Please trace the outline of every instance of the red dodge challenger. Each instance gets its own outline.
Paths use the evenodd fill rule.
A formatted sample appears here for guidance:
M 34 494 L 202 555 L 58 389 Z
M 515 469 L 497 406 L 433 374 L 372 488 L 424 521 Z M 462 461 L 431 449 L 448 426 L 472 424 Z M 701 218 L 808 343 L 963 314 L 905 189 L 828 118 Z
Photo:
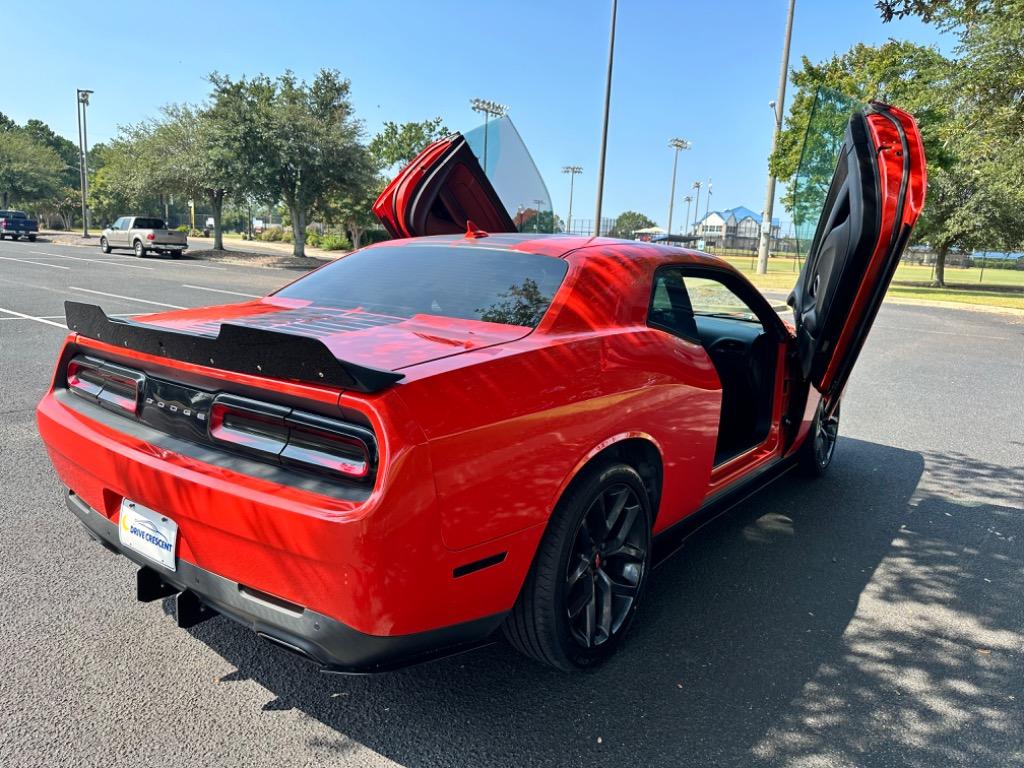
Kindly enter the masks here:
M 696 525 L 795 465 L 821 475 L 833 458 L 843 390 L 923 203 L 926 181 L 923 149 L 914 119 L 896 108 L 874 104 L 851 117 L 816 232 L 793 296 L 794 326 L 789 326 L 743 276 L 718 257 L 675 247 L 599 238 L 529 234 L 530 184 L 496 173 L 502 168 L 533 170 L 532 162 L 511 139 L 477 153 L 471 136 L 456 134 L 429 146 L 382 194 L 374 210 L 397 239 L 357 251 L 257 301 L 115 320 L 95 306 L 67 302 L 69 329 L 51 387 L 38 406 L 38 428 L 67 495 L 68 506 L 101 545 L 138 563 L 137 594 L 143 602 L 175 595 L 177 623 L 185 628 L 219 613 L 332 672 L 379 671 L 467 649 L 503 632 L 513 647 L 563 671 L 591 667 L 617 648 L 641 601 L 652 569 Z

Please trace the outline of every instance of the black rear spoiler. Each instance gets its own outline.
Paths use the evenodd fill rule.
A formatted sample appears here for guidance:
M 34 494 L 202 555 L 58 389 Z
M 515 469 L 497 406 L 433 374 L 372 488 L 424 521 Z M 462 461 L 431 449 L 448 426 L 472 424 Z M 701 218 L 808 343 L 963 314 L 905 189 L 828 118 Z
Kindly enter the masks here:
M 89 338 L 152 355 L 246 374 L 330 385 L 369 393 L 383 390 L 403 378 L 405 374 L 370 367 L 337 359 L 322 341 L 312 337 L 225 323 L 220 325 L 217 337 L 204 336 L 131 321 L 109 318 L 99 306 L 65 300 L 66 321 L 69 329 Z

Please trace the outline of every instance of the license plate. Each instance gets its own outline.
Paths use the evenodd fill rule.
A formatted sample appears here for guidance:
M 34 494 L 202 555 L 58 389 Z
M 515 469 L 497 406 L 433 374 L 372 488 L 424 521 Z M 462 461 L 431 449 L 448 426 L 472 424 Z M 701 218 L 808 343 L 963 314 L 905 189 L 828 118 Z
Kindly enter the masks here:
M 121 544 L 172 571 L 176 571 L 176 543 L 178 526 L 173 520 L 136 502 L 125 499 L 121 502 L 119 532 L 119 539 Z

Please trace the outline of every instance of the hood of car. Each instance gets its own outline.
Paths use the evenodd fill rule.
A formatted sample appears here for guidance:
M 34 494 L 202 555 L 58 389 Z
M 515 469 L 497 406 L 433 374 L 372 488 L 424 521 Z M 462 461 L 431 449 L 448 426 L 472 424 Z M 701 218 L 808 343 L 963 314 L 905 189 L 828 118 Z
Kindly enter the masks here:
M 175 311 L 135 317 L 134 322 L 215 338 L 222 324 L 250 327 L 315 338 L 323 342 L 336 358 L 372 367 L 393 370 L 516 340 L 530 333 L 529 327 L 420 314 L 405 318 L 373 313 L 359 307 L 324 307 L 301 300 L 269 297 L 249 302 Z

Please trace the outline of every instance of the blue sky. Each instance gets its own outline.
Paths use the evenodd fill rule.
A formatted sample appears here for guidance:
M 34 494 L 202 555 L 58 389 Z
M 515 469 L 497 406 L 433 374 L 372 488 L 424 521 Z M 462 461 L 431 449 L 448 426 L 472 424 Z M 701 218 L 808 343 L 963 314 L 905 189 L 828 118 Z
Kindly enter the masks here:
M 441 115 L 452 129 L 467 129 L 477 122 L 467 103 L 474 95 L 505 103 L 547 182 L 556 212 L 565 215 L 569 180 L 558 171 L 565 164 L 582 164 L 585 173 L 577 178 L 574 217 L 593 216 L 610 5 L 607 0 L 522 0 L 500 3 L 447 0 L 371 2 L 198 2 L 150 3 L 5 0 L 5 17 L 18 19 L 31 34 L 3 37 L 6 74 L 0 94 L 0 110 L 20 123 L 35 116 L 73 140 L 76 133 L 74 95 L 77 86 L 95 90 L 89 113 L 89 143 L 110 138 L 120 125 L 156 115 L 162 103 L 203 100 L 208 91 L 204 75 L 215 70 L 236 76 L 292 70 L 309 79 L 322 67 L 336 68 L 352 81 L 353 102 L 370 135 L 386 120 L 405 121 Z M 674 135 L 692 140 L 693 150 L 681 154 L 676 199 L 676 229 L 685 212 L 682 197 L 694 179 L 714 179 L 713 208 L 762 207 L 772 116 L 767 104 L 775 95 L 787 0 L 737 0 L 729 4 L 683 0 L 620 0 L 604 208 L 605 216 L 636 208 L 664 225 L 667 216 L 672 154 L 666 143 Z M 914 19 L 883 25 L 871 0 L 797 0 L 791 67 L 804 55 L 819 61 L 858 42 L 879 43 L 892 36 L 949 49 L 950 41 Z

